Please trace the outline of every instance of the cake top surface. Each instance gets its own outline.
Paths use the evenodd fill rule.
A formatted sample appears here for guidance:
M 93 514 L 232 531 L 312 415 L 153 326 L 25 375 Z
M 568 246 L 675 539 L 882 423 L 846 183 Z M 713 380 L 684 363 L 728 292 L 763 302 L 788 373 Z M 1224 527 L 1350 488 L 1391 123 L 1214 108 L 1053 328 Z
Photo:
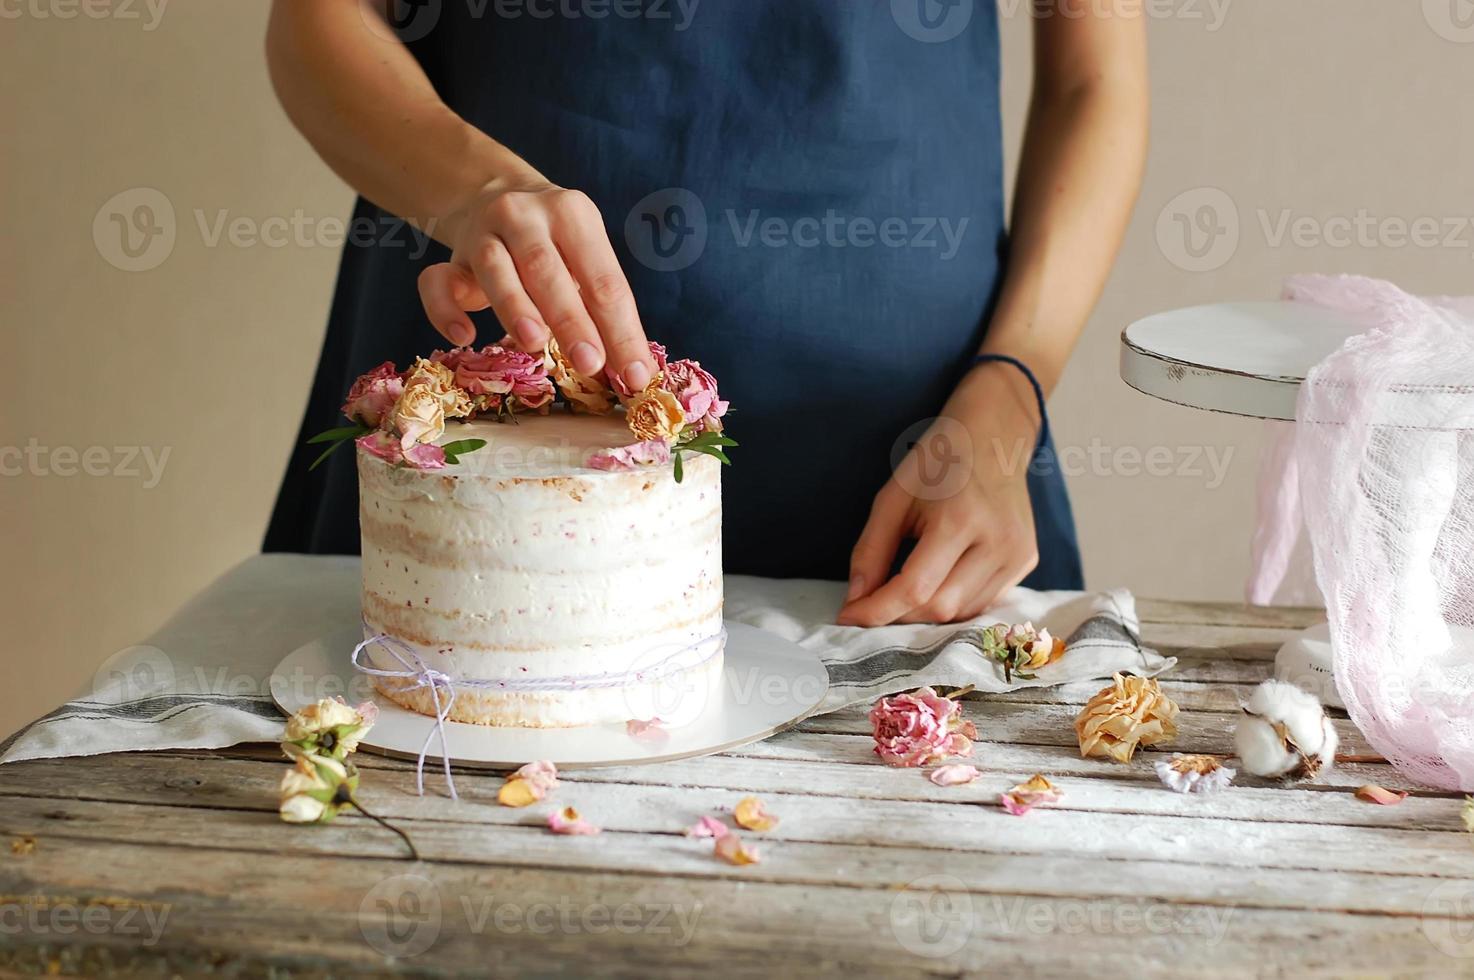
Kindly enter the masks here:
M 448 422 L 444 433 L 436 442 L 440 445 L 467 439 L 484 439 L 485 448 L 461 456 L 457 464 L 437 472 L 443 475 L 498 475 L 543 477 L 600 472 L 586 465 L 589 455 L 595 451 L 619 448 L 637 441 L 630 431 L 621 411 L 602 416 L 571 413 L 557 406 L 548 415 L 528 414 L 517 415 L 515 422 L 484 419 Z

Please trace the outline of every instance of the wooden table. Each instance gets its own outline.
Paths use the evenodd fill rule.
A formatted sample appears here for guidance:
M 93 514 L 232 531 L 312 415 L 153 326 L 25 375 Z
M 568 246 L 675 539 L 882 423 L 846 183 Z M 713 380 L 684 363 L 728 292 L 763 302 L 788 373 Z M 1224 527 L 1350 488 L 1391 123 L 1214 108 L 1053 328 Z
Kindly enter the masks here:
M 572 975 L 1024 974 L 1099 977 L 1218 974 L 1470 973 L 1474 968 L 1474 843 L 1461 826 L 1459 795 L 1421 790 L 1397 807 L 1372 806 L 1352 796 L 1359 784 L 1406 785 L 1387 765 L 1346 763 L 1319 784 L 1285 787 L 1245 777 L 1217 797 L 1182 797 L 1159 785 L 1147 751 L 1128 767 L 1079 758 L 1070 721 L 1100 684 L 1094 682 L 969 702 L 982 737 L 975 760 L 985 775 L 968 787 L 936 788 L 921 773 L 878 765 L 861 709 L 815 718 L 795 730 L 727 755 L 650 767 L 570 773 L 552 797 L 606 828 L 600 837 L 555 837 L 543 827 L 546 805 L 518 811 L 494 804 L 499 777 L 470 769 L 457 774 L 464 801 L 414 796 L 408 765 L 360 753 L 364 801 L 411 832 L 426 860 L 405 861 L 399 840 L 357 816 L 323 827 L 287 827 L 274 814 L 282 763 L 271 748 L 127 755 L 8 765 L 0 771 L 0 857 L 0 971 L 248 976 L 345 975 L 371 972 Z M 1146 640 L 1183 658 L 1163 684 L 1182 708 L 1179 751 L 1228 753 L 1239 700 L 1268 673 L 1274 648 L 1316 613 L 1142 601 Z M 782 823 L 758 839 L 763 862 L 738 868 L 714 859 L 710 842 L 682 837 L 684 826 L 751 793 L 760 795 Z M 1067 792 L 1060 805 L 1016 819 L 997 807 L 998 792 L 1038 771 L 1052 776 Z M 1371 753 L 1346 719 L 1338 721 L 1345 754 Z

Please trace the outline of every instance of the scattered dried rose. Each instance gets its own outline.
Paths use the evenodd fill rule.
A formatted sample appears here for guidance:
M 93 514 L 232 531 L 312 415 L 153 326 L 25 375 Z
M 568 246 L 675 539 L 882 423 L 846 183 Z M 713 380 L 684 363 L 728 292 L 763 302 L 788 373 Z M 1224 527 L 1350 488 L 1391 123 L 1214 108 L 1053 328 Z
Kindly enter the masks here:
M 692 837 L 706 837 L 719 838 L 727 835 L 730 831 L 726 824 L 712 816 L 702 816 L 697 822 L 684 831 L 685 836 Z
M 1000 803 L 1005 811 L 1015 816 L 1023 816 L 1036 806 L 1045 806 L 1056 802 L 1064 795 L 1062 791 L 1041 774 L 1036 774 L 1025 782 L 1017 785 L 1000 795 Z
M 1375 784 L 1368 784 L 1360 787 L 1355 791 L 1355 796 L 1359 799 L 1370 803 L 1387 806 L 1399 804 L 1409 796 L 1408 791 L 1392 791 Z
M 571 835 L 595 835 L 601 832 L 600 828 L 583 819 L 575 809 L 570 806 L 553 812 L 548 819 L 548 827 L 554 834 Z
M 940 786 L 953 786 L 969 783 L 977 778 L 980 774 L 979 770 L 970 765 L 952 764 L 939 767 L 931 771 L 928 777 L 933 784 Z
M 295 763 L 283 776 L 279 789 L 279 812 L 282 820 L 292 823 L 327 823 L 332 821 L 342 809 L 351 804 L 352 795 L 358 784 L 358 774 L 351 765 L 330 757 L 301 752 L 295 756 Z
M 972 740 L 977 737 L 976 728 L 962 717 L 961 702 L 939 695 L 929 686 L 916 691 L 879 699 L 869 713 L 876 754 L 888 764 L 900 767 L 922 766 L 950 755 L 966 757 L 972 754 Z
M 1149 746 L 1169 741 L 1176 737 L 1178 706 L 1163 693 L 1155 679 L 1116 673 L 1111 686 L 1099 691 L 1084 707 L 1074 722 L 1082 757 L 1105 757 L 1120 763 L 1128 763 L 1139 746 Z
M 760 862 L 760 856 L 756 848 L 749 848 L 736 833 L 727 833 L 715 839 L 714 848 L 714 853 L 729 863 L 736 865 L 743 865 L 754 864 Z
M 1019 624 L 997 623 L 982 632 L 982 652 L 985 657 L 998 661 L 1003 667 L 1005 683 L 1011 683 L 1015 676 L 1028 680 L 1036 679 L 1036 675 L 1024 672 L 1036 670 L 1057 660 L 1064 654 L 1066 647 L 1065 641 L 1051 636 L 1047 629 L 1036 630 L 1031 622 Z
M 739 825 L 752 831 L 763 832 L 770 830 L 779 823 L 779 818 L 766 812 L 762 802 L 758 797 L 748 796 L 739 801 L 734 810 L 734 818 Z
M 558 784 L 556 765 L 549 761 L 541 760 L 526 764 L 508 776 L 498 793 L 498 801 L 501 805 L 511 807 L 525 807 L 546 797 L 547 793 Z
M 377 720 L 379 708 L 370 700 L 351 708 L 341 698 L 320 700 L 297 711 L 287 721 L 283 737 L 283 749 L 291 759 L 303 753 L 331 758 L 340 762 L 357 749 L 361 741 Z
M 1236 770 L 1224 766 L 1213 756 L 1174 753 L 1171 760 L 1157 761 L 1154 765 L 1156 772 L 1163 783 L 1175 792 L 1202 794 L 1215 792 L 1229 785 L 1236 774 Z
M 35 837 L 26 836 L 13 839 L 10 844 L 11 853 L 16 856 L 26 856 L 32 854 L 36 850 L 37 844 Z
M 664 738 L 668 733 L 664 726 L 663 720 L 657 717 L 646 720 L 640 720 L 632 719 L 627 722 L 626 730 L 628 735 L 633 738 L 649 741 L 658 741 Z

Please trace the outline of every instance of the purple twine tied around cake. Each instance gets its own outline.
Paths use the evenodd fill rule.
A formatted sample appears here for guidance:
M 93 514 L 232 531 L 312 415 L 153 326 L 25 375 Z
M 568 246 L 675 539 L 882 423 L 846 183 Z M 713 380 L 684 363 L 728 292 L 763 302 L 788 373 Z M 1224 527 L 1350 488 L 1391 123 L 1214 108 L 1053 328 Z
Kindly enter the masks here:
M 547 678 L 487 679 L 459 678 L 430 667 L 419 654 L 398 638 L 380 632 L 360 642 L 353 650 L 350 662 L 356 671 L 369 676 L 400 679 L 408 682 L 400 691 L 424 688 L 429 691 L 435 711 L 433 728 L 428 731 L 419 753 L 416 767 L 418 795 L 423 796 L 423 770 L 431 742 L 439 734 L 445 778 L 452 799 L 459 799 L 453 780 L 446 727 L 457 686 L 522 691 L 563 691 L 621 686 L 658 680 L 669 674 L 701 665 L 721 651 L 725 645 L 726 629 L 713 635 L 701 639 L 648 667 L 638 670 L 577 676 L 570 675 Z M 361 663 L 360 658 L 365 650 L 374 645 L 382 645 L 403 669 L 388 670 Z M 709 648 L 690 664 L 681 662 L 688 654 L 701 651 L 703 647 Z
M 423 687 L 429 690 L 435 710 L 435 727 L 428 732 L 418 756 L 416 770 L 418 795 L 423 796 L 423 771 L 429 747 L 437 732 L 440 738 L 445 779 L 451 798 L 459 800 L 453 779 L 445 723 L 456 695 L 452 677 L 430 667 L 409 647 L 387 634 L 380 633 L 361 642 L 355 647 L 351 659 L 354 669 L 367 675 L 390 678 L 400 678 L 411 682 L 401 690 L 410 690 Z M 382 644 L 405 670 L 384 670 L 360 663 L 359 658 L 365 649 L 374 644 Z M 441 697 L 442 686 L 446 697 Z

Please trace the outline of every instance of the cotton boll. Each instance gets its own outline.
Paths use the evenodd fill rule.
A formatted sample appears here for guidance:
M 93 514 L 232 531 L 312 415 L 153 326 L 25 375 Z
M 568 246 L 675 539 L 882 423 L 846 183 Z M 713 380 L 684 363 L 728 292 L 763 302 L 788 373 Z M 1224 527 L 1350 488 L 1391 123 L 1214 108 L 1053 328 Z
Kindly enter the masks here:
M 1244 707 L 1245 714 L 1235 731 L 1235 745 L 1245 768 L 1257 775 L 1269 777 L 1292 775 L 1313 777 L 1320 771 L 1333 765 L 1338 739 L 1333 726 L 1315 697 L 1289 683 L 1268 679 L 1256 689 Z
M 1245 716 L 1239 721 L 1234 734 L 1234 740 L 1236 752 L 1244 767 L 1256 775 L 1264 777 L 1275 777 L 1284 776 L 1300 765 L 1300 756 L 1288 748 L 1272 724 L 1259 717 Z

